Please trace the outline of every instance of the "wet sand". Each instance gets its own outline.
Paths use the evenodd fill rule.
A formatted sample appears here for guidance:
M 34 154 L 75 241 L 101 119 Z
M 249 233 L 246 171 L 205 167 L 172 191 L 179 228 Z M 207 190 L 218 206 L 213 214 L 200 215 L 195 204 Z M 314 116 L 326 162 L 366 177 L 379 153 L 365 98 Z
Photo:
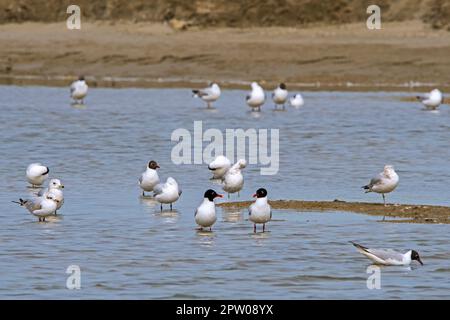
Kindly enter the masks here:
M 185 31 L 178 31 L 166 24 L 119 22 L 82 22 L 82 30 L 67 30 L 64 21 L 57 23 L 36 23 L 6 24 L 0 26 L 0 84 L 38 85 L 65 86 L 79 74 L 85 74 L 91 87 L 180 87 L 201 86 L 210 81 L 218 81 L 223 87 L 236 88 L 247 88 L 249 82 L 256 80 L 268 89 L 283 80 L 292 88 L 315 90 L 423 90 L 438 86 L 443 90 L 450 87 L 450 60 L 450 32 L 433 30 L 419 20 L 401 22 L 382 23 L 383 30 L 369 31 L 363 23 L 335 25 L 319 25 L 299 28 L 285 27 L 232 28 L 191 28 Z
M 376 216 L 386 216 L 385 222 L 405 223 L 450 223 L 450 207 L 440 206 L 421 205 L 393 204 L 386 206 L 382 204 L 357 202 L 347 202 L 338 200 L 330 201 L 311 201 L 289 200 L 274 200 L 269 202 L 273 209 L 286 209 L 300 211 L 341 211 L 365 214 Z M 234 208 L 239 209 L 246 208 L 253 202 L 247 201 L 241 202 L 229 202 L 217 204 L 218 206 L 226 208 Z

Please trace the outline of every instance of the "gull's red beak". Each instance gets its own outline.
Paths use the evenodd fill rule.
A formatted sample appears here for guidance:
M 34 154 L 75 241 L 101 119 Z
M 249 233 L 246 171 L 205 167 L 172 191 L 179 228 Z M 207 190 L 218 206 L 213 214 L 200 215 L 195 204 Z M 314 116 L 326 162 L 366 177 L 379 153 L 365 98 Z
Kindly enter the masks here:
M 257 197 L 257 196 L 256 192 L 255 195 L 254 193 L 252 197 Z
M 223 195 L 219 194 L 216 194 L 216 197 L 223 198 Z

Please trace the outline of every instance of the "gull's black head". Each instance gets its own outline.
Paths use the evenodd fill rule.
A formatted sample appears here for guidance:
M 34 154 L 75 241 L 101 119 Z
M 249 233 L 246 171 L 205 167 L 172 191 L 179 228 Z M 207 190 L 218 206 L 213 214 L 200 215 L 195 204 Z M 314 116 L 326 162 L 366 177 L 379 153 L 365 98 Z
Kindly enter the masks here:
M 281 89 L 286 90 L 286 85 L 283 83 L 282 82 L 279 86 Z
M 411 260 L 415 260 L 419 262 L 422 266 L 423 264 L 423 263 L 420 258 L 418 252 L 414 250 L 412 250 L 411 255 Z
M 262 198 L 266 197 L 267 195 L 267 190 L 263 188 L 261 188 L 256 191 L 256 192 L 253 196 L 253 197 Z
M 85 79 L 84 75 L 80 75 L 78 79 L 80 81 L 84 81 Z
M 148 168 L 152 169 L 156 170 L 154 169 L 160 168 L 156 161 L 151 160 L 148 164 Z
M 204 198 L 208 198 L 210 200 L 208 201 L 213 201 L 215 198 L 220 197 L 220 198 L 223 197 L 222 195 L 218 194 L 213 190 L 212 189 L 208 189 L 204 194 Z

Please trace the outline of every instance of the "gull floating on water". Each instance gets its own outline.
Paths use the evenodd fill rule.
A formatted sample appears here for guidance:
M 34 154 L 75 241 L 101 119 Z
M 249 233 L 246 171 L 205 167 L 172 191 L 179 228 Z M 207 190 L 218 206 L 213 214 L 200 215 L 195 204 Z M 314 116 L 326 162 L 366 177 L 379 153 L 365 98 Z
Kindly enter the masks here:
M 223 190 L 228 193 L 228 199 L 231 193 L 235 193 L 238 192 L 239 197 L 239 192 L 242 188 L 244 184 L 244 180 L 241 170 L 245 168 L 247 163 L 245 159 L 241 159 L 237 162 L 227 171 L 222 180 L 223 186 Z
M 272 99 L 275 104 L 275 109 L 277 109 L 278 105 L 282 105 L 283 111 L 285 108 L 285 104 L 288 97 L 288 92 L 285 84 L 283 83 L 282 83 L 273 91 L 272 95 Z
M 272 212 L 271 207 L 268 202 L 267 194 L 267 190 L 263 188 L 259 188 L 253 196 L 257 198 L 255 202 L 249 207 L 249 220 L 254 223 L 254 233 L 256 233 L 256 224 L 263 224 L 263 232 L 265 232 L 265 224 L 271 220 L 272 216 Z
M 414 250 L 410 250 L 403 254 L 390 249 L 385 250 L 383 249 L 370 249 L 356 243 L 350 241 L 357 249 L 357 250 L 368 258 L 376 264 L 387 265 L 410 265 L 413 260 L 418 261 L 422 266 L 423 264 L 420 258 L 418 252 Z
M 211 104 L 219 99 L 221 92 L 219 85 L 216 83 L 212 83 L 210 86 L 200 90 L 192 90 L 194 97 L 198 97 L 200 98 L 207 103 L 207 108 L 211 108 Z
M 54 195 L 50 193 L 46 193 L 43 197 L 36 198 L 23 200 L 24 199 L 19 199 L 19 201 L 11 201 L 18 204 L 26 208 L 32 215 L 37 216 L 40 222 L 45 220 L 45 218 L 49 216 L 54 215 L 57 209 L 58 202 L 54 199 Z
M 383 198 L 384 204 L 386 206 L 385 194 L 392 192 L 398 185 L 399 181 L 399 177 L 395 171 L 393 166 L 389 165 L 385 165 L 383 172 L 379 173 L 376 177 L 372 178 L 369 184 L 361 187 L 366 190 L 365 193 L 374 192 L 381 193 Z
M 70 89 L 71 98 L 76 102 L 74 103 L 78 103 L 79 100 L 81 100 L 81 104 L 84 104 L 84 99 L 86 96 L 88 92 L 88 85 L 86 84 L 84 76 L 80 76 L 77 81 L 75 81 L 71 84 Z
M 49 182 L 48 186 L 46 189 L 42 189 L 36 194 L 40 197 L 44 197 L 46 194 L 50 194 L 53 196 L 53 200 L 57 203 L 57 209 L 55 212 L 56 215 L 58 210 L 61 208 L 64 203 L 64 195 L 62 190 L 64 186 L 59 179 L 51 179 Z
M 204 194 L 204 199 L 200 206 L 199 206 L 195 212 L 195 222 L 199 225 L 201 229 L 209 227 L 211 231 L 212 226 L 217 220 L 216 216 L 214 199 L 218 197 L 223 197 L 222 195 L 218 194 L 213 190 L 209 188 Z
M 289 102 L 292 107 L 299 108 L 303 106 L 304 105 L 304 101 L 302 95 L 298 93 L 296 94 L 290 98 Z
M 40 164 L 41 163 L 32 163 L 27 167 L 26 172 L 26 176 L 28 181 L 33 187 L 40 186 L 41 186 L 46 179 L 47 179 L 49 171 L 49 168 Z
M 212 180 L 217 179 L 222 179 L 231 166 L 231 161 L 226 157 L 222 155 L 220 155 L 216 157 L 214 161 L 213 161 L 209 164 L 208 169 L 212 171 L 213 175 Z
M 172 203 L 176 202 L 179 198 L 182 192 L 177 183 L 175 179 L 171 177 L 169 177 L 166 182 L 167 183 L 161 184 L 157 184 L 153 189 L 155 200 L 161 204 L 161 212 L 164 204 L 170 204 L 170 210 L 172 210 Z
M 157 172 L 156 169 L 161 167 L 154 161 L 152 159 L 148 164 L 148 165 L 145 172 L 143 173 L 139 179 L 139 185 L 142 190 L 142 195 L 145 196 L 145 192 L 151 192 L 153 191 L 155 186 L 160 183 L 160 180 Z
M 258 83 L 254 82 L 251 85 L 252 91 L 247 95 L 246 100 L 248 106 L 257 111 L 261 111 L 261 107 L 265 102 L 265 94 L 263 89 Z
M 443 97 L 441 91 L 437 89 L 433 89 L 430 93 L 427 93 L 422 96 L 417 96 L 416 98 L 421 101 L 424 106 L 428 109 L 430 110 L 434 110 L 438 108 L 440 104 L 444 102 Z

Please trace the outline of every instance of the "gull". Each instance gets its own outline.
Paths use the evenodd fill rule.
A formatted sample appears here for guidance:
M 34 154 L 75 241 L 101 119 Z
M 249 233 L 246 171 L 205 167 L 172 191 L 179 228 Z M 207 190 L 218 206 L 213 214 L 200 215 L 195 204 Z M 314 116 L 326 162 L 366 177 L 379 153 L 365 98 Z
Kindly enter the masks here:
M 224 196 L 217 194 L 214 190 L 210 189 L 204 193 L 204 199 L 200 206 L 199 206 L 195 212 L 195 222 L 199 225 L 201 230 L 204 228 L 209 227 L 211 232 L 211 227 L 217 220 L 216 216 L 214 199 L 218 197 L 222 198 Z
M 304 105 L 304 101 L 302 95 L 298 93 L 291 97 L 289 101 L 289 102 L 292 107 L 299 108 Z
M 421 101 L 424 106 L 428 109 L 430 110 L 434 110 L 438 108 L 440 104 L 444 102 L 443 96 L 440 90 L 436 89 L 434 89 L 429 93 L 427 93 L 422 96 L 417 96 L 416 98 Z
M 31 187 L 41 186 L 46 179 L 47 179 L 49 171 L 49 168 L 40 164 L 41 163 L 32 163 L 27 167 L 26 171 L 26 175 L 28 182 L 33 186 Z
M 384 204 L 386 206 L 385 194 L 392 192 L 398 185 L 399 181 L 399 177 L 395 171 L 393 166 L 389 165 L 385 165 L 383 171 L 373 178 L 371 180 L 369 184 L 361 187 L 366 190 L 365 193 L 374 192 L 381 193 L 383 198 Z
M 45 218 L 52 215 L 56 213 L 57 207 L 57 202 L 54 197 L 51 193 L 47 193 L 45 196 L 37 198 L 24 200 L 19 198 L 19 201 L 11 201 L 24 207 L 33 215 L 38 217 L 40 223 L 41 221 L 45 222 Z
M 88 85 L 86 84 L 84 76 L 80 76 L 77 81 L 73 82 L 70 87 L 70 91 L 71 97 L 74 101 L 76 103 L 80 100 L 81 100 L 81 104 L 84 104 L 84 98 L 86 97 L 88 90 Z
M 259 111 L 261 111 L 260 107 L 264 104 L 265 100 L 265 94 L 263 88 L 258 84 L 254 81 L 251 85 L 252 91 L 246 97 L 246 101 L 249 106 L 250 107 L 254 110 Z
M 44 195 L 49 194 L 53 195 L 53 200 L 58 203 L 57 204 L 57 210 L 59 210 L 62 206 L 64 202 L 64 195 L 62 190 L 64 186 L 59 179 L 51 179 L 49 182 L 48 187 L 45 189 L 40 190 L 37 195 L 40 197 L 46 196 Z M 57 213 L 57 211 L 55 211 L 55 216 Z
M 280 83 L 278 87 L 273 91 L 272 95 L 272 99 L 275 104 L 275 109 L 281 104 L 283 108 L 284 111 L 285 107 L 285 103 L 288 97 L 288 92 L 284 83 Z
M 149 161 L 149 162 L 145 172 L 144 171 L 138 181 L 140 187 L 143 191 L 142 190 L 142 195 L 145 196 L 145 192 L 149 192 L 153 191 L 155 186 L 160 183 L 160 180 L 157 172 L 156 169 L 161 167 L 153 160 Z
M 216 157 L 214 161 L 212 161 L 207 168 L 213 172 L 213 176 L 211 179 L 213 180 L 218 179 L 222 179 L 231 166 L 231 161 L 226 157 L 222 155 L 220 155 Z
M 376 264 L 387 265 L 410 265 L 413 260 L 418 261 L 422 266 L 423 264 L 420 258 L 418 252 L 414 250 L 410 250 L 403 254 L 404 253 L 397 252 L 391 249 L 370 249 L 356 243 L 350 241 L 357 249 L 357 250 L 368 258 Z
M 256 233 L 256 224 L 263 224 L 263 232 L 265 232 L 265 224 L 271 220 L 272 216 L 272 212 L 271 207 L 268 202 L 267 195 L 267 190 L 263 188 L 259 188 L 253 196 L 257 198 L 255 202 L 251 204 L 248 211 L 249 213 L 249 220 L 254 223 L 254 233 Z
M 156 185 L 153 190 L 154 194 L 155 200 L 161 204 L 161 212 L 164 204 L 170 204 L 170 210 L 172 210 L 172 203 L 178 200 L 182 192 L 174 178 L 169 177 L 166 182 L 167 183 L 161 184 L 161 183 Z
M 212 83 L 209 87 L 199 90 L 192 90 L 193 94 L 194 97 L 198 97 L 200 98 L 207 103 L 207 108 L 211 108 L 211 104 L 217 100 L 218 100 L 221 94 L 221 92 L 220 88 L 217 83 Z
M 230 197 L 230 193 L 234 193 L 238 192 L 239 197 L 239 192 L 242 188 L 244 184 L 244 179 L 241 170 L 246 167 L 246 160 L 241 159 L 233 165 L 227 172 L 224 176 L 222 180 L 223 186 L 223 190 L 228 193 L 228 198 Z

